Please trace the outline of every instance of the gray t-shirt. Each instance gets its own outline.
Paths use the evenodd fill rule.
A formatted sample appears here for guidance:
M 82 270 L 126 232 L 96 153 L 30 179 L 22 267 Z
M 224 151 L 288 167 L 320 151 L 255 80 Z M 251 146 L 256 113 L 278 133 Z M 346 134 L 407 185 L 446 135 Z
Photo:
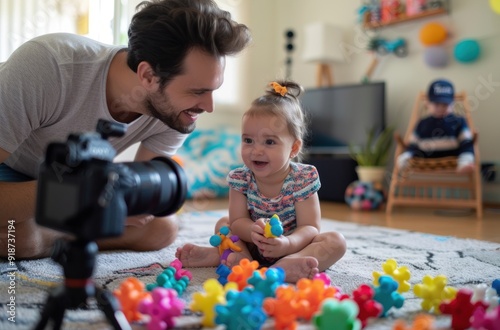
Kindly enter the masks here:
M 0 64 L 0 147 L 12 154 L 5 162 L 11 168 L 37 179 L 40 164 L 44 159 L 47 145 L 52 142 L 65 142 L 70 133 L 80 133 L 94 131 L 99 118 L 117 122 L 110 115 L 106 101 L 106 82 L 109 66 L 113 57 L 124 47 L 106 45 L 78 35 L 59 33 L 41 36 L 27 42 L 17 49 L 6 62 Z M 142 116 L 127 125 L 127 132 L 124 137 L 108 139 L 118 153 L 140 140 L 146 148 L 161 155 L 170 156 L 180 147 L 187 136 L 172 129 L 153 117 Z M 134 95 L 125 95 L 133 102 Z

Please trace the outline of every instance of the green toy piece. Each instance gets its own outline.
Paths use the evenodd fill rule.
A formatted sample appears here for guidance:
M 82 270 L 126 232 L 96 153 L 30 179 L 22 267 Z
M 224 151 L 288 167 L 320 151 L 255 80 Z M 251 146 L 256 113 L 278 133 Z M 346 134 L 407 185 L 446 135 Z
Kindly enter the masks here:
M 323 301 L 320 311 L 313 316 L 313 324 L 317 330 L 329 330 L 333 329 L 340 330 L 361 330 L 361 322 L 357 318 L 359 309 L 356 303 L 349 299 L 339 301 L 333 298 L 328 298 Z

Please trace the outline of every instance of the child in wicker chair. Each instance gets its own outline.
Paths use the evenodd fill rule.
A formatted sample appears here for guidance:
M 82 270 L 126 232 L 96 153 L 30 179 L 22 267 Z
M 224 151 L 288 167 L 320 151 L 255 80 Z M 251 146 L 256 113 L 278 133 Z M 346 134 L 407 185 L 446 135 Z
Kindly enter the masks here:
M 413 157 L 428 158 L 436 158 L 452 156 L 457 156 L 457 172 L 462 173 L 471 173 L 474 169 L 475 159 L 473 145 L 473 135 L 470 130 L 464 117 L 457 115 L 452 112 L 454 99 L 454 88 L 451 82 L 441 79 L 431 82 L 428 91 L 428 108 L 430 115 L 420 120 L 412 134 L 408 145 L 405 151 L 397 159 L 397 164 L 400 170 L 406 169 Z

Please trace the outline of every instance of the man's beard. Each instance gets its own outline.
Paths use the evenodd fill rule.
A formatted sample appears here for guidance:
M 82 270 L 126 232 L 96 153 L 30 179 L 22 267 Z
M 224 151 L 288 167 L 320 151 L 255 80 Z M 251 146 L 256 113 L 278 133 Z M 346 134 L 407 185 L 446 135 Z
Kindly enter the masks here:
M 181 133 L 186 134 L 193 132 L 196 127 L 195 123 L 185 126 L 179 118 L 180 114 L 176 110 L 171 103 L 169 99 L 164 97 L 163 93 L 158 93 L 162 96 L 161 107 L 159 105 L 160 102 L 156 102 L 153 100 L 154 96 L 153 97 L 149 96 L 145 101 L 146 108 L 151 116 L 159 120 L 171 128 Z M 201 112 L 203 110 L 198 110 Z

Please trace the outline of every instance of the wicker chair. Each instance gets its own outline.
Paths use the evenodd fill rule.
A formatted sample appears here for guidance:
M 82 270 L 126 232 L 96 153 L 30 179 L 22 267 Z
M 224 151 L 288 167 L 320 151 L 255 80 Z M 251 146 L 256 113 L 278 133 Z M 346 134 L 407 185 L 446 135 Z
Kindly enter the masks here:
M 477 134 L 474 129 L 466 93 L 462 92 L 455 96 L 455 102 L 454 111 L 464 117 L 474 137 L 475 167 L 472 173 L 462 174 L 456 172 L 457 157 L 429 158 L 415 158 L 411 159 L 408 166 L 402 170 L 397 167 L 397 158 L 405 150 L 411 134 L 421 117 L 425 114 L 427 97 L 425 93 L 421 92 L 416 99 L 408 127 L 404 138 L 396 136 L 397 143 L 394 160 L 394 166 L 388 193 L 386 210 L 387 214 L 391 214 L 395 206 L 424 206 L 434 208 L 460 208 L 475 209 L 477 217 L 481 219 L 483 212 L 481 183 L 480 160 Z

